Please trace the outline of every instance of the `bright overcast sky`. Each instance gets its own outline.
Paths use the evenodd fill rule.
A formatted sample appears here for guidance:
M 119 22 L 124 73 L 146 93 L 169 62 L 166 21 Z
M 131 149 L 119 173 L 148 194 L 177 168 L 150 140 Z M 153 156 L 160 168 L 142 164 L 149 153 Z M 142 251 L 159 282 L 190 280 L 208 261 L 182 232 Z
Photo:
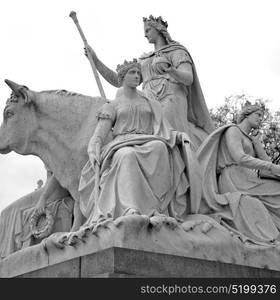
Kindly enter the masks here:
M 187 47 L 193 57 L 207 104 L 209 108 L 222 104 L 225 96 L 243 92 L 255 97 L 270 98 L 272 108 L 279 108 L 280 90 L 280 33 L 279 0 L 265 0 L 261 1 L 239 0 L 143 0 L 139 1 L 127 0 L 71 0 L 35 0 L 11 0 L 1 1 L 0 36 L 1 40 L 0 57 L 0 108 L 2 112 L 11 91 L 4 82 L 5 77 L 37 91 L 51 89 L 63 89 L 93 96 L 99 95 L 89 63 L 83 53 L 83 43 L 73 22 L 69 17 L 70 10 L 75 10 L 88 41 L 104 63 L 113 68 L 125 59 L 136 57 L 153 49 L 144 37 L 142 18 L 150 15 L 161 16 L 168 21 L 171 37 Z M 46 175 L 41 161 L 37 158 L 11 153 L 7 155 L 0 155 L 0 211 L 11 202 L 34 190 L 38 179 L 45 179 Z M 113 99 L 117 90 L 102 80 L 107 98 Z

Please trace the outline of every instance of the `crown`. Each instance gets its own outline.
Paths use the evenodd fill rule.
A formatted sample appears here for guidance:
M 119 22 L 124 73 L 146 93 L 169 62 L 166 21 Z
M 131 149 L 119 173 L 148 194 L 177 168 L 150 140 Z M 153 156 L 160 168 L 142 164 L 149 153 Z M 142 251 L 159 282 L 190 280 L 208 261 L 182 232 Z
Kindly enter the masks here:
M 161 18 L 163 17 L 159 16 L 158 18 L 156 17 L 152 17 L 154 16 L 150 15 L 149 18 L 145 18 L 144 16 L 143 20 L 145 24 L 146 23 L 153 25 L 159 25 L 165 27 L 167 30 L 168 24 L 168 23 Z
M 124 63 L 122 64 L 118 64 L 116 69 L 117 73 L 119 73 L 123 71 L 123 70 L 127 70 L 135 66 L 140 68 L 140 64 L 138 62 L 136 58 L 132 58 L 134 59 L 131 61 L 124 60 Z

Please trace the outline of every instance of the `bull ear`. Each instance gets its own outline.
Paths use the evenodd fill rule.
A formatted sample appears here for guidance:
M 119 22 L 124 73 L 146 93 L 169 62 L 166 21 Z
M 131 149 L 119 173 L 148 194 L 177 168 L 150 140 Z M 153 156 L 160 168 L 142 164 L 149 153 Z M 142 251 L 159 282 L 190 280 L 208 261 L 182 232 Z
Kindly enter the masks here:
M 31 102 L 32 101 L 30 96 L 28 92 L 29 91 L 28 87 L 21 85 L 18 84 L 10 80 L 6 79 L 5 78 L 5 83 L 10 87 L 15 94 L 15 95 L 19 97 L 19 96 L 23 96 L 24 100 L 25 103 L 27 104 Z

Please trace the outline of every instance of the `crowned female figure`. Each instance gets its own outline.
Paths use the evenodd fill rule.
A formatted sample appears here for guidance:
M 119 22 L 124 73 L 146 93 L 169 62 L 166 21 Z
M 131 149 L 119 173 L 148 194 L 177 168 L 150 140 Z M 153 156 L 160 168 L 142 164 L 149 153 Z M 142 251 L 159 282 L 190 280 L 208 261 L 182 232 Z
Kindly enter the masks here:
M 176 130 L 184 132 L 188 134 L 196 149 L 206 137 L 210 133 L 215 129 L 209 114 L 200 85 L 194 63 L 189 53 L 186 48 L 177 42 L 172 40 L 167 30 L 168 24 L 161 17 L 157 18 L 151 16 L 148 18 L 144 18 L 144 30 L 146 39 L 154 45 L 154 51 L 143 55 L 139 59 L 143 80 L 143 91 L 146 97 L 155 99 L 161 104 L 165 116 L 168 120 L 171 126 Z M 91 47 L 86 48 L 86 55 L 91 55 L 95 63 L 98 70 L 107 81 L 116 87 L 120 87 L 120 83 L 117 78 L 117 74 L 105 66 L 99 59 Z
M 280 222 L 280 166 L 272 163 L 263 148 L 258 135 L 254 136 L 254 130 L 258 129 L 263 117 L 263 111 L 261 107 L 257 105 L 244 106 L 237 123 L 224 126 L 214 131 L 198 149 L 198 158 L 202 168 L 203 176 L 203 197 L 198 209 L 200 213 L 210 214 L 216 218 L 219 222 L 227 227 L 234 232 L 244 241 L 248 240 L 257 243 L 270 243 L 279 238 Z
M 117 68 L 118 79 L 123 88 L 121 95 L 109 103 L 104 104 L 98 112 L 98 124 L 88 146 L 89 159 L 82 171 L 79 188 L 80 194 L 80 206 L 82 213 L 87 219 L 85 225 L 95 224 L 101 220 L 133 214 L 141 214 L 149 216 L 159 215 L 172 217 L 178 220 L 185 217 L 191 205 L 201 196 L 201 176 L 199 170 L 198 163 L 187 135 L 181 132 L 173 131 L 163 115 L 161 105 L 153 99 L 149 99 L 141 92 L 136 89 L 141 80 L 141 67 L 135 58 L 132 62 L 125 62 Z M 111 141 L 107 142 L 109 135 L 113 135 Z M 190 164 L 193 172 L 188 172 Z M 191 199 L 188 199 L 189 191 Z

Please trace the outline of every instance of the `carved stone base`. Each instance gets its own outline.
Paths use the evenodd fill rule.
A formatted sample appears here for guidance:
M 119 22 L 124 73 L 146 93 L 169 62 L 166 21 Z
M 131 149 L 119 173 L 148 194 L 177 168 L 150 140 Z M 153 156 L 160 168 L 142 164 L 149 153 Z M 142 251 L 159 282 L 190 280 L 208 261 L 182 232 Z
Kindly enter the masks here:
M 39 244 L 21 250 L 10 255 L 0 262 L 0 277 L 71 277 L 75 278 L 90 277 L 221 277 L 280 277 L 280 249 L 279 244 L 259 245 L 244 243 L 219 224 L 215 223 L 209 217 L 201 215 L 190 215 L 189 220 L 176 226 L 169 219 L 161 221 L 146 216 L 132 215 L 108 221 L 87 231 L 85 235 L 78 233 L 73 244 L 64 239 L 65 233 L 57 233 L 52 235 Z
M 20 275 L 19 277 L 59 277 L 88 278 L 97 277 L 108 278 L 151 277 L 182 277 L 186 278 L 191 277 L 206 277 L 211 278 L 216 277 L 245 278 L 252 277 L 256 278 L 273 277 L 280 277 L 280 272 L 244 266 L 184 257 L 180 256 L 163 254 L 123 248 L 115 247 L 77 258 Z

